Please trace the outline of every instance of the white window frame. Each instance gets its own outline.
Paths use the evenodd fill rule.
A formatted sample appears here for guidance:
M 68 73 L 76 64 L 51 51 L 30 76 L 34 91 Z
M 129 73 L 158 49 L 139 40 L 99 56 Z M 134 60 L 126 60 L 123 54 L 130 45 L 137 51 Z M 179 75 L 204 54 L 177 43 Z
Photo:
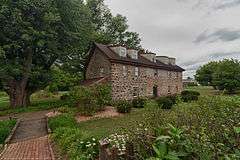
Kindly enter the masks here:
M 127 69 L 125 65 L 123 67 L 123 76 L 127 76 Z
M 134 74 L 137 78 L 139 75 L 139 67 L 135 67 Z

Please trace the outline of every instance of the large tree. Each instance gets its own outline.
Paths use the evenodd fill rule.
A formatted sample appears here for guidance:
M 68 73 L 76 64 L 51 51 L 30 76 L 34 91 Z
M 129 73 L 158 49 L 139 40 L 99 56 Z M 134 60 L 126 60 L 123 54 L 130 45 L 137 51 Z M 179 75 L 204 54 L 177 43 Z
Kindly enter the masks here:
M 218 62 L 210 62 L 202 66 L 198 69 L 196 73 L 195 78 L 201 85 L 208 86 L 208 85 L 213 86 L 213 75 L 216 70 L 217 66 L 218 66 Z
M 232 59 L 227 59 L 217 62 L 210 62 L 199 69 L 197 70 L 196 79 L 200 84 L 205 85 L 209 85 L 214 87 L 216 89 L 229 91 L 227 92 L 232 93 L 237 90 L 240 89 L 240 61 Z
M 86 7 L 81 1 L 67 0 L 69 1 L 57 0 L 1 0 L 0 7 L 0 66 L 0 80 L 3 85 L 3 89 L 7 92 L 10 97 L 10 103 L 11 107 L 26 106 L 30 103 L 30 98 L 31 94 L 45 87 L 49 83 L 51 66 L 63 57 L 67 57 L 71 54 L 78 53 L 83 49 L 78 47 L 86 46 L 90 41 L 91 29 L 90 15 Z M 72 7 L 67 9 L 63 7 Z
M 220 90 L 225 90 L 229 92 L 230 93 L 234 93 L 236 90 L 240 89 L 240 61 L 232 59 L 231 60 L 227 59 L 224 60 L 219 62 L 219 63 L 213 75 L 213 84 Z
M 95 33 L 94 34 L 93 40 L 100 43 L 110 44 L 108 43 L 115 44 L 120 44 L 125 45 L 132 48 L 141 48 L 140 44 L 141 40 L 138 33 L 128 31 L 129 27 L 127 23 L 127 18 L 119 14 L 115 16 L 112 15 L 109 8 L 104 4 L 104 0 L 87 0 L 87 5 L 90 10 L 91 14 L 91 18 L 93 23 Z

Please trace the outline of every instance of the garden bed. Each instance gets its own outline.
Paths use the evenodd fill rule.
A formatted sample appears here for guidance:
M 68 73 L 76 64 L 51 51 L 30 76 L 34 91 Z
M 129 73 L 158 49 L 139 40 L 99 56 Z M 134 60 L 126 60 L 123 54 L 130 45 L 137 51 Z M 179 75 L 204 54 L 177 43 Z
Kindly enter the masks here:
M 1 150 L 5 148 L 7 144 L 9 144 L 10 141 L 15 133 L 16 130 L 20 122 L 20 120 L 16 120 L 15 119 L 11 120 L 6 120 L 0 121 L 0 140 Z
M 113 107 L 110 106 L 106 107 L 104 111 L 99 112 L 96 114 L 92 116 L 85 116 L 77 115 L 76 117 L 76 121 L 79 122 L 77 123 L 82 122 L 94 119 L 107 118 L 118 117 L 122 115 L 124 114 L 122 114 L 117 112 L 117 110 Z

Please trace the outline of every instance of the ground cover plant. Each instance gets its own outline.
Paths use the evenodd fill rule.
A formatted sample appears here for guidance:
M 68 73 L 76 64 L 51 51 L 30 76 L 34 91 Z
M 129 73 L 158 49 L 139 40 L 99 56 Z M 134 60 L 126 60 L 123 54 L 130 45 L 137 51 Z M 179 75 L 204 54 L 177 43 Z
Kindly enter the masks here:
M 5 139 L 6 140 L 14 126 L 15 126 L 16 122 L 16 120 L 3 120 L 5 121 L 0 121 L 0 144 L 4 144 Z

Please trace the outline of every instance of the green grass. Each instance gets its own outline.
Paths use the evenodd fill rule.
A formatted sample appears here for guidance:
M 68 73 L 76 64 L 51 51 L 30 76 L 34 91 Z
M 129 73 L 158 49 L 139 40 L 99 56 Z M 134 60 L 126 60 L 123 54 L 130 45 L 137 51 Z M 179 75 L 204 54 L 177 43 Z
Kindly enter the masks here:
M 4 142 L 9 135 L 11 131 L 15 125 L 16 124 L 16 120 L 3 120 L 5 121 L 0 121 L 0 144 L 4 144 Z
M 54 108 L 58 108 L 63 106 L 66 105 L 67 102 L 63 101 L 60 100 L 60 95 L 61 97 L 62 93 L 60 93 L 56 95 L 50 94 L 48 92 L 48 94 L 41 92 L 35 93 L 31 98 L 31 106 L 26 107 L 22 108 L 15 108 L 13 109 L 9 107 L 9 98 L 7 94 L 3 92 L 0 92 L 0 116 L 4 116 L 5 115 L 21 113 L 26 112 L 31 112 L 44 110 L 48 110 Z

